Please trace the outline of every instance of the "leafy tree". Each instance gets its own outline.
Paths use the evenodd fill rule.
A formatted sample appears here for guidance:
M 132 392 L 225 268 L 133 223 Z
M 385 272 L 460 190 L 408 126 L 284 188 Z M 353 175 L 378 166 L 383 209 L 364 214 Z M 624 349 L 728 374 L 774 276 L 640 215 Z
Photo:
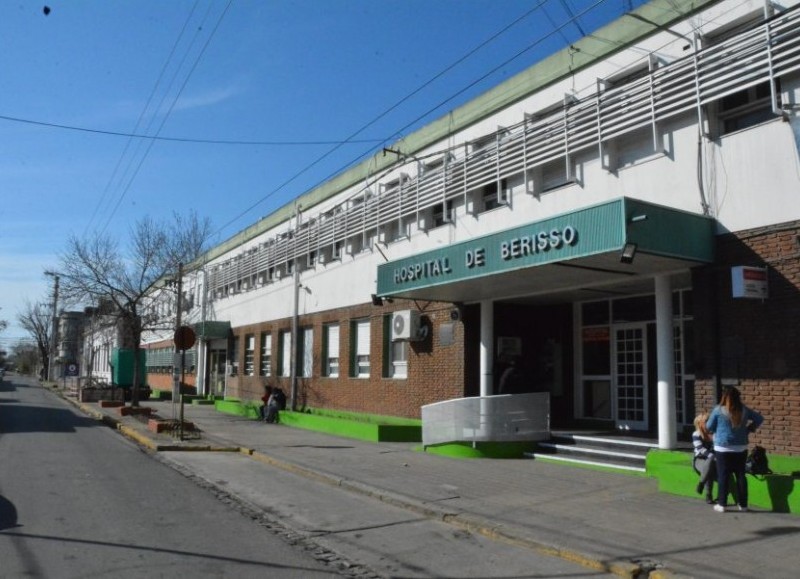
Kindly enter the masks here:
M 176 276 L 179 264 L 195 261 L 202 253 L 210 237 L 211 226 L 209 218 L 201 219 L 193 211 L 186 218 L 174 213 L 172 221 L 159 222 L 147 216 L 133 225 L 128 244 L 122 248 L 117 240 L 102 232 L 84 240 L 74 236 L 69 239 L 66 251 L 60 257 L 59 274 L 65 299 L 80 303 L 111 303 L 111 316 L 116 318 L 118 347 L 132 350 L 134 356 L 131 406 L 138 406 L 141 370 L 138 366 L 142 333 L 153 328 L 157 321 L 145 313 L 164 280 Z

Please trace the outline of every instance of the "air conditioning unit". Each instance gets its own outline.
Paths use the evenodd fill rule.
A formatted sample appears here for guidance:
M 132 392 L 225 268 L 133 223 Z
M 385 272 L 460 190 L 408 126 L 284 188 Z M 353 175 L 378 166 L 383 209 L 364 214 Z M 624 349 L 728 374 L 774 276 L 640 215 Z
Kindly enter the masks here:
M 392 341 L 401 341 L 405 340 L 412 341 L 420 339 L 421 335 L 420 313 L 415 310 L 401 310 L 393 313 L 391 332 Z

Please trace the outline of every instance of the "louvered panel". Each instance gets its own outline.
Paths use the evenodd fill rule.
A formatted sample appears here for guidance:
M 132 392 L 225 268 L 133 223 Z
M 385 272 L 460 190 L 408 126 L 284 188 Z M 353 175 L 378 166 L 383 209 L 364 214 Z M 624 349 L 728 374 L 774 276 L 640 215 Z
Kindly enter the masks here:
M 401 216 L 402 192 L 400 188 L 397 188 L 383 194 L 380 199 L 380 221 L 384 222 L 396 220 Z
M 380 207 L 380 202 L 378 197 L 373 197 L 366 202 L 364 214 L 364 226 L 365 230 L 377 228 L 379 223 Z
M 443 200 L 461 197 L 465 192 L 544 164 L 563 159 L 568 154 L 595 146 L 602 140 L 623 137 L 633 131 L 685 114 L 696 113 L 699 105 L 708 104 L 767 80 L 800 70 L 800 9 L 794 8 L 761 25 L 652 71 L 649 75 L 632 83 L 608 89 L 595 98 L 569 105 L 567 110 L 558 110 L 534 119 L 528 119 L 505 129 L 482 149 L 446 163 L 444 167 L 421 174 L 379 198 L 341 206 L 341 212 L 320 219 L 317 225 L 297 234 L 295 249 L 328 246 L 386 223 L 414 215 L 421 210 L 441 204 Z M 265 263 L 280 264 L 289 256 L 288 239 L 279 237 L 271 248 L 261 247 L 254 257 L 254 264 L 226 262 L 212 277 L 209 285 L 222 285 L 254 268 L 261 270 Z

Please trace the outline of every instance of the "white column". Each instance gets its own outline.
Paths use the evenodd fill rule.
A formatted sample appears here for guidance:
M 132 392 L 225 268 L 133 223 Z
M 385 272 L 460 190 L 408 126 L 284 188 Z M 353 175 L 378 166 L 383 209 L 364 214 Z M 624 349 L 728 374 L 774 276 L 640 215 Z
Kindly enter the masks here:
M 493 302 L 489 300 L 480 302 L 480 396 L 489 396 L 493 394 L 493 372 L 494 350 L 494 317 Z
M 672 296 L 670 280 L 667 275 L 657 275 L 655 279 L 657 363 L 658 405 L 658 443 L 660 449 L 672 449 L 677 447 L 676 420 L 676 404 L 674 372 L 675 356 L 673 334 Z

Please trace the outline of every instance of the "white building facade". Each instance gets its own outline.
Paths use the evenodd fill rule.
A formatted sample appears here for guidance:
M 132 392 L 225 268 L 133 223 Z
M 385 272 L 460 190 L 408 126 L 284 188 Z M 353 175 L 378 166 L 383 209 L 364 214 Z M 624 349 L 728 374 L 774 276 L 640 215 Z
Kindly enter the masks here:
M 788 400 L 800 401 L 800 364 L 796 355 L 800 312 L 800 168 L 797 107 L 800 84 L 800 9 L 797 2 L 654 0 L 536 65 L 273 213 L 209 252 L 186 274 L 187 319 L 198 334 L 193 382 L 200 392 L 257 400 L 265 384 L 280 385 L 296 405 L 419 418 L 420 406 L 449 399 L 498 394 L 500 373 L 514 360 L 520 374 L 513 392 L 549 392 L 553 427 L 591 426 L 650 433 L 670 449 L 698 411 L 714 405 L 723 384 L 738 384 L 746 401 L 768 416 L 759 441 L 774 451 L 800 453 L 800 419 L 791 415 Z M 151 348 L 168 347 L 168 336 L 150 336 Z

